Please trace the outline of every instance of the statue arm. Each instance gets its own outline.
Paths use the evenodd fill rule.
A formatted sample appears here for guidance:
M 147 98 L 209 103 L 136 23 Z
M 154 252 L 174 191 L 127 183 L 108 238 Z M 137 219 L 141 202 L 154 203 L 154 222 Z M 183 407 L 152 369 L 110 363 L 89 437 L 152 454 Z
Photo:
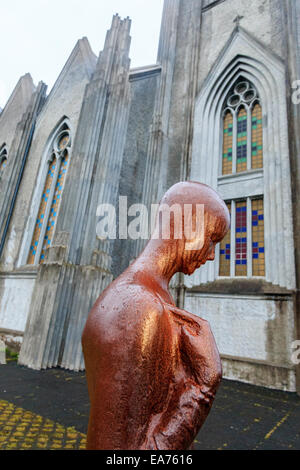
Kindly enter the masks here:
M 208 415 L 214 398 L 214 394 L 209 387 L 202 386 L 192 381 L 186 381 L 172 398 L 173 403 L 162 418 L 162 426 L 158 426 L 153 435 L 153 439 L 155 443 L 154 449 L 162 450 L 167 449 L 177 450 L 188 449 L 192 444 L 195 438 Z
M 171 388 L 167 409 L 157 418 L 155 424 L 148 434 L 146 449 L 185 449 L 190 446 L 209 413 L 217 389 L 221 379 L 221 364 L 217 348 L 208 322 L 194 315 L 169 305 L 169 309 L 174 316 L 174 321 L 180 324 L 179 332 L 180 364 L 176 373 L 175 382 Z

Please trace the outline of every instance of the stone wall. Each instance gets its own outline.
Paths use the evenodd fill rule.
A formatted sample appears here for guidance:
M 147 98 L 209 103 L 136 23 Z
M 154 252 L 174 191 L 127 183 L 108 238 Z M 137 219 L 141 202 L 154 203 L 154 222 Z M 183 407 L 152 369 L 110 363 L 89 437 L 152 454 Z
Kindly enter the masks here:
M 35 89 L 32 79 L 29 73 L 20 78 L 7 103 L 0 116 L 0 148 L 4 142 L 7 146 L 9 154 L 14 139 L 18 123 L 20 122 L 29 104 Z
M 275 53 L 280 57 L 285 56 L 285 51 L 284 47 L 285 41 L 284 19 L 282 9 L 283 5 L 281 0 L 253 0 L 250 5 L 248 0 L 225 0 L 227 1 L 217 3 L 213 8 L 203 12 L 202 16 L 201 35 L 201 44 L 199 69 L 198 92 L 211 69 L 229 39 L 234 27 L 238 24 L 234 21 L 237 16 L 243 17 L 239 21 L 240 26 L 246 30 L 256 39 L 262 43 L 264 47 Z
M 232 286 L 224 283 L 222 288 L 217 288 L 221 281 L 218 277 L 218 249 L 215 262 L 209 263 L 190 278 L 186 277 L 187 295 L 185 301 L 186 308 L 209 320 L 218 343 L 223 360 L 224 377 L 292 391 L 296 390 L 296 368 L 290 361 L 292 342 L 295 338 L 295 271 L 290 164 L 287 96 L 289 92 L 286 87 L 287 35 L 284 2 L 263 0 L 249 1 L 226 0 L 213 2 L 205 2 L 202 17 L 200 54 L 194 129 L 194 136 L 190 178 L 212 185 L 226 199 L 263 194 L 265 209 L 266 280 L 270 282 L 267 290 L 273 290 L 275 296 L 271 297 L 264 293 L 260 296 L 259 280 L 246 279 L 248 285 L 231 279 Z M 252 173 L 238 181 L 234 176 L 226 179 L 219 178 L 221 149 L 220 128 L 222 103 L 229 88 L 240 75 L 253 82 L 259 91 L 264 111 L 264 169 L 261 175 Z M 290 294 L 280 297 L 280 286 L 285 287 Z M 279 120 L 281 124 L 275 123 L 274 118 Z M 249 288 L 252 281 L 253 289 Z
M 60 122 L 67 116 L 70 126 L 71 134 L 74 138 L 77 128 L 85 87 L 94 69 L 96 59 L 90 48 L 87 38 L 79 40 L 51 91 L 37 120 L 33 139 L 17 201 L 6 244 L 3 269 L 7 270 L 26 265 L 32 236 L 35 224 L 47 169 L 49 156 L 47 152 L 47 145 Z M 8 252 L 13 253 L 10 257 Z M 71 153 L 70 162 L 72 157 Z
M 17 88 L 24 88 L 23 81 L 25 80 L 26 90 L 30 88 L 31 96 L 28 90 L 21 102 L 17 101 L 17 110 L 13 108 L 15 119 L 19 119 L 19 113 L 26 106 L 27 114 L 23 113 L 19 126 L 22 137 L 18 137 L 20 142 L 9 157 L 17 159 L 14 164 L 15 177 L 10 176 L 9 185 L 11 192 L 13 192 L 19 172 L 24 153 L 28 152 L 18 190 L 18 196 L 15 201 L 1 259 L 1 294 L 0 329 L 24 332 L 29 311 L 38 267 L 26 267 L 28 254 L 44 183 L 45 171 L 47 171 L 47 144 L 53 132 L 60 121 L 68 114 L 72 131 L 76 131 L 85 86 L 94 68 L 96 59 L 91 50 L 86 37 L 77 43 L 46 101 L 44 100 L 45 84 L 40 84 L 34 94 L 31 89 L 32 79 L 25 76 Z M 18 96 L 16 90 L 7 105 L 8 109 Z M 29 142 L 30 132 L 34 128 L 33 141 Z M 4 176 L 8 177 L 10 167 L 6 167 Z M 6 215 L 3 208 L 0 217 Z M 28 94 L 31 100 L 28 104 Z M 10 123 L 11 129 L 15 128 Z M 3 132 L 0 121 L 0 128 Z
M 225 294 L 188 293 L 185 300 L 185 308 L 190 311 L 209 321 L 211 327 L 223 361 L 223 377 L 238 380 L 259 385 L 291 391 L 295 391 L 295 368 L 291 361 L 291 344 L 293 340 L 295 327 L 293 301 L 291 297 L 285 296 L 233 295 Z M 259 366 L 257 371 L 255 365 Z
M 141 68 L 131 71 L 130 76 L 131 100 L 126 141 L 120 178 L 118 194 L 121 196 L 127 196 L 128 208 L 133 204 L 140 203 L 142 198 L 147 160 L 147 153 L 149 141 L 151 133 L 151 125 L 153 118 L 154 106 L 156 93 L 161 71 L 160 65 L 150 68 Z M 125 270 L 128 266 L 131 260 L 137 256 L 137 244 L 135 240 L 128 239 L 124 240 L 117 238 L 114 244 L 112 270 L 115 277 Z M 117 211 L 119 207 L 117 203 Z

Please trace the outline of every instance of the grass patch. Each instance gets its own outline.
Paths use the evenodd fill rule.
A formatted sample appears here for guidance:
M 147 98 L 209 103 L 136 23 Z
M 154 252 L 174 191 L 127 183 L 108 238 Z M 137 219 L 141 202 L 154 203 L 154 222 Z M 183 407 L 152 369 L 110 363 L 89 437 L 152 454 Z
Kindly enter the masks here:
M 18 359 L 18 357 L 19 353 L 10 349 L 11 348 L 6 347 L 6 360 L 9 361 L 17 361 Z

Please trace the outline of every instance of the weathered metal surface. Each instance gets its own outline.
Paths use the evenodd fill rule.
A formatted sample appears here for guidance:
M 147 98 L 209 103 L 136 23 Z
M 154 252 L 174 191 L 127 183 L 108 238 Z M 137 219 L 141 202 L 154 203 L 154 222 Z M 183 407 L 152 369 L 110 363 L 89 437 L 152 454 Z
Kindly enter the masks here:
M 192 239 L 187 239 L 185 235 L 176 239 L 176 217 L 169 219 L 171 238 L 165 239 L 158 228 L 137 260 L 100 295 L 89 315 L 83 334 L 82 340 L 91 406 L 87 443 L 87 449 L 185 449 L 189 448 L 210 410 L 221 376 L 221 364 L 219 354 L 208 322 L 184 310 L 177 308 L 168 290 L 169 282 L 176 272 L 191 274 L 208 260 L 214 260 L 215 245 L 225 236 L 229 226 L 229 213 L 224 203 L 212 189 L 200 183 L 186 182 L 173 185 L 161 201 L 169 207 L 178 204 L 182 209 L 182 222 L 185 215 L 183 208 L 187 203 L 193 205 L 193 217 L 188 217 L 188 224 L 196 224 L 196 204 L 204 204 L 204 236 L 196 230 Z M 192 249 L 186 247 L 188 243 L 192 243 Z

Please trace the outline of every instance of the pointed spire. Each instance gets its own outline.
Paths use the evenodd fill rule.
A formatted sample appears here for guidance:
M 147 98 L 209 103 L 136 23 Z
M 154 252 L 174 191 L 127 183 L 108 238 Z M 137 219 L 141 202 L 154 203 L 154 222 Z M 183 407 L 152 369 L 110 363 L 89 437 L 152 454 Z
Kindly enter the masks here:
M 1 112 L 1 117 L 5 118 L 4 117 L 9 110 L 13 102 L 18 104 L 17 105 L 18 112 L 15 116 L 17 121 L 17 116 L 21 117 L 23 113 L 26 109 L 34 92 L 35 92 L 36 88 L 34 85 L 31 75 L 27 73 L 20 77 L 15 87 L 3 109 L 2 114 Z
M 131 39 L 130 35 L 131 21 L 129 17 L 122 20 L 117 13 L 113 17 L 111 27 L 107 32 L 104 47 L 99 56 L 96 69 L 95 76 L 100 77 L 109 83 L 114 72 L 114 71 L 121 68 L 128 70 L 130 65 L 129 54 Z
M 78 63 L 80 62 L 80 67 L 82 74 L 86 76 L 90 79 L 95 69 L 97 58 L 93 52 L 91 48 L 90 44 L 87 38 L 83 37 L 84 38 L 78 39 L 67 60 L 65 64 L 57 78 L 48 96 L 47 101 L 59 90 L 62 84 L 65 80 L 68 74 L 70 74 L 72 70 L 72 67 L 78 67 Z

